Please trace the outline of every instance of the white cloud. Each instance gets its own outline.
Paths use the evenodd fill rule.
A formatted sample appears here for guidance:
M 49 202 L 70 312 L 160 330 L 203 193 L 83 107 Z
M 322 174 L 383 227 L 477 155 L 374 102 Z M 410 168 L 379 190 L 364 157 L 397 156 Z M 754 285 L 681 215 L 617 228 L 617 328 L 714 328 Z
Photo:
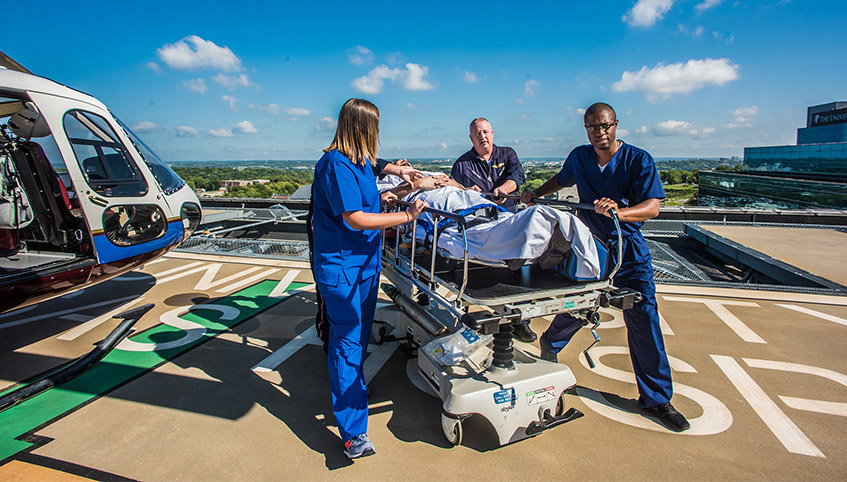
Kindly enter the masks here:
M 639 0 L 622 18 L 622 20 L 632 26 L 649 27 L 653 25 L 664 17 L 674 3 L 674 0 Z
M 478 83 L 479 79 L 477 75 L 473 72 L 467 71 L 464 72 L 464 76 L 463 78 L 464 82 L 473 83 Z
M 374 57 L 373 52 L 369 49 L 363 46 L 357 46 L 347 50 L 347 55 L 350 62 L 355 65 L 367 65 L 373 63 Z
M 250 82 L 247 74 L 227 75 L 220 73 L 211 78 L 223 87 L 231 91 L 239 87 L 245 87 L 256 86 Z
M 242 70 L 241 61 L 228 47 L 219 47 L 213 42 L 205 40 L 195 35 L 190 35 L 173 44 L 166 44 L 157 50 L 158 57 L 173 70 L 194 70 L 208 68 L 229 72 L 234 72 Z
M 444 142 L 440 143 L 440 145 L 441 148 L 446 150 L 448 147 L 449 146 L 445 143 Z
M 648 128 L 645 126 L 643 125 L 639 128 L 637 128 L 632 131 L 639 133 L 644 134 L 648 132 Z
M 695 11 L 699 13 L 717 6 L 721 4 L 724 0 L 705 0 L 695 6 Z
M 227 102 L 231 111 L 236 112 L 238 111 L 236 104 L 239 100 L 235 97 L 227 95 L 222 95 L 221 98 L 223 101 Z
M 758 106 L 751 106 L 749 107 L 739 107 L 733 111 L 733 116 L 735 116 L 735 122 L 746 123 L 750 121 L 752 117 L 758 113 Z
M 336 125 L 336 120 L 329 117 L 323 117 L 318 120 L 315 127 L 317 131 L 331 131 L 335 129 Z
M 192 127 L 188 126 L 179 126 L 175 129 L 177 130 L 176 135 L 179 137 L 187 137 L 199 135 L 198 134 L 197 130 Z
M 214 137 L 225 138 L 236 136 L 231 130 L 223 128 L 219 129 L 212 129 L 207 132 Z
M 157 130 L 158 126 L 154 123 L 149 121 L 142 121 L 132 127 L 132 130 L 137 133 L 141 133 L 150 132 Z
M 206 94 L 208 87 L 204 79 L 199 78 L 197 79 L 193 79 L 183 82 L 183 87 L 187 89 L 201 94 Z
M 657 135 L 664 136 L 677 135 L 681 133 L 684 133 L 692 128 L 692 123 L 685 121 L 668 120 L 660 123 L 655 126 L 654 130 Z
M 234 130 L 235 130 L 244 134 L 254 134 L 259 132 L 251 122 L 246 120 L 244 120 L 234 125 Z
M 147 69 L 148 68 L 158 74 L 160 74 L 164 72 L 162 68 L 155 62 L 151 61 L 146 64 Z
M 700 128 L 689 122 L 685 121 L 668 120 L 657 124 L 653 129 L 656 135 L 661 136 L 688 136 L 700 138 L 704 138 L 715 132 L 715 129 L 711 127 L 706 127 Z
M 647 101 L 654 102 L 663 99 L 667 99 L 673 94 L 687 94 L 700 89 L 709 84 L 714 85 L 720 85 L 738 78 L 738 66 L 733 64 L 727 59 L 707 59 L 701 60 L 689 60 L 686 64 L 680 63 L 668 65 L 659 64 L 651 69 L 645 66 L 640 71 L 632 72 L 627 71 L 622 74 L 621 80 L 613 84 L 612 90 L 616 92 L 637 91 L 644 91 L 647 95 Z
M 734 41 L 734 36 L 732 33 L 728 38 L 724 38 L 722 34 L 721 33 L 717 31 L 713 31 L 712 34 L 715 39 L 719 41 L 723 41 L 729 44 L 733 43 Z
M 304 108 L 292 108 L 284 107 L 274 103 L 264 106 L 250 103 L 249 108 L 262 112 L 272 117 L 278 118 L 282 118 L 283 114 L 290 116 L 289 120 L 298 121 L 299 117 L 303 117 L 311 115 L 311 111 Z
M 684 34 L 689 35 L 695 38 L 698 38 L 704 33 L 705 29 L 703 26 L 697 26 L 693 31 L 689 31 L 687 27 L 682 24 L 678 24 L 678 30 Z
M 544 137 L 539 140 L 543 143 L 551 143 L 555 142 L 555 139 L 552 137 Z
M 618 129 L 616 133 L 616 136 L 621 137 L 625 137 L 629 135 L 630 135 L 631 132 L 629 130 L 625 129 Z
M 433 85 L 424 79 L 428 73 L 428 67 L 413 63 L 407 63 L 406 66 L 407 71 L 404 77 L 404 88 L 407 90 L 430 90 L 435 89 Z
M 376 94 L 381 92 L 384 85 L 385 80 L 389 80 L 393 82 L 402 82 L 403 86 L 406 90 L 430 90 L 435 87 L 423 78 L 428 74 L 428 67 L 412 63 L 406 63 L 406 69 L 396 68 L 390 68 L 386 65 L 380 65 L 371 70 L 367 75 L 354 79 L 351 83 L 354 89 L 361 93 L 370 94 Z
M 537 80 L 531 79 L 533 80 L 528 80 L 525 84 L 524 95 L 530 97 L 534 97 L 537 95 L 537 91 L 540 84 Z

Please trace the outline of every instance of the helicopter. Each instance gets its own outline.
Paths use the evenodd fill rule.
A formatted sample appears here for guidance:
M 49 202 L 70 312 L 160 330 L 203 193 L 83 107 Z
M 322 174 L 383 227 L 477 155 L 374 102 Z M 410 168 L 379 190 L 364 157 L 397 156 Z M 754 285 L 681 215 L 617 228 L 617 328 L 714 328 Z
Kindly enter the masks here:
M 91 96 L 48 79 L 34 75 L 3 54 L 0 72 L 0 313 L 24 307 L 78 290 L 123 274 L 172 250 L 193 233 L 201 221 L 202 213 L 198 197 L 183 180 L 101 102 Z
M 16 310 L 92 286 L 130 271 L 169 252 L 193 234 L 201 222 L 202 212 L 197 196 L 179 176 L 101 102 L 91 96 L 32 73 L 0 51 L 0 313 Z M 154 306 L 147 304 L 113 316 L 123 321 L 90 352 L 57 369 L 45 372 L 26 384 L 0 395 L 0 412 L 76 376 L 100 360 L 131 332 L 133 325 Z

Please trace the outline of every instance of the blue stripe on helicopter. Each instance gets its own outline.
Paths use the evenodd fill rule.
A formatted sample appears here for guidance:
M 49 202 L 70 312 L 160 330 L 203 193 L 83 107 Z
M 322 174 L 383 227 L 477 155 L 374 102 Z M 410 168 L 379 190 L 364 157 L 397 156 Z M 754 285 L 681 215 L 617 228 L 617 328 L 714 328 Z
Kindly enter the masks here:
M 107 239 L 105 234 L 94 235 L 94 243 L 99 262 L 103 264 L 135 256 L 166 247 L 173 244 L 178 244 L 183 240 L 184 228 L 181 220 L 178 219 L 169 223 L 167 231 L 165 235 L 152 241 L 147 242 L 125 247 L 117 246 Z

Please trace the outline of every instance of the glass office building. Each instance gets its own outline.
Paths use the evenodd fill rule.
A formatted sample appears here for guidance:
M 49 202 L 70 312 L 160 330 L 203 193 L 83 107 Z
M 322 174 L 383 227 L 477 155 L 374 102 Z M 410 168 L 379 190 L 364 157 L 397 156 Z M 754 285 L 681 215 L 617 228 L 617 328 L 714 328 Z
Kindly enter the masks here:
M 714 205 L 744 207 L 817 208 L 847 209 L 847 102 L 835 102 L 807 108 L 807 127 L 798 129 L 798 144 L 793 146 L 748 147 L 744 151 L 744 172 L 703 171 L 699 175 L 699 204 L 704 205 Z
M 847 209 L 847 182 L 831 182 L 758 174 L 715 171 L 702 171 L 699 175 L 699 204 L 704 205 L 715 205 L 727 207 L 747 207 L 793 209 L 825 208 L 830 209 Z

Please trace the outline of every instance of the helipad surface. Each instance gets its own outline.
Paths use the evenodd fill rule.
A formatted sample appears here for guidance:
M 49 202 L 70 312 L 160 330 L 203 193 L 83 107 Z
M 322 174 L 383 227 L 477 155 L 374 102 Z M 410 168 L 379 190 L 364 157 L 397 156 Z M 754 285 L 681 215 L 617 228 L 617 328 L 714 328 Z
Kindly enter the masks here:
M 565 399 L 586 416 L 530 439 L 498 448 L 493 430 L 472 416 L 466 423 L 464 445 L 452 449 L 440 430 L 440 401 L 416 389 L 405 375 L 406 357 L 391 344 L 374 347 L 367 363 L 371 409 L 369 432 L 378 454 L 352 463 L 343 455 L 330 408 L 325 354 L 316 341 L 312 325 L 315 307 L 308 266 L 298 263 L 174 254 L 117 279 L 21 312 L 0 315 L 0 387 L 8 387 L 88 351 L 118 323 L 104 316 L 124 303 L 157 303 L 139 323 L 137 334 L 77 380 L 0 413 L 0 480 L 325 480 L 500 480 L 504 479 L 635 480 L 844 480 L 847 476 L 847 352 L 847 301 L 845 297 L 660 286 L 658 300 L 675 380 L 674 405 L 688 417 L 693 427 L 685 433 L 672 433 L 637 410 L 624 329 L 618 312 L 604 310 L 600 343 L 591 351 L 598 367 L 590 370 L 580 354 L 592 337 L 583 329 L 559 357 L 574 370 L 579 386 Z M 539 333 L 549 320 L 538 319 L 531 324 Z M 536 345 L 522 345 L 528 352 L 537 353 Z

